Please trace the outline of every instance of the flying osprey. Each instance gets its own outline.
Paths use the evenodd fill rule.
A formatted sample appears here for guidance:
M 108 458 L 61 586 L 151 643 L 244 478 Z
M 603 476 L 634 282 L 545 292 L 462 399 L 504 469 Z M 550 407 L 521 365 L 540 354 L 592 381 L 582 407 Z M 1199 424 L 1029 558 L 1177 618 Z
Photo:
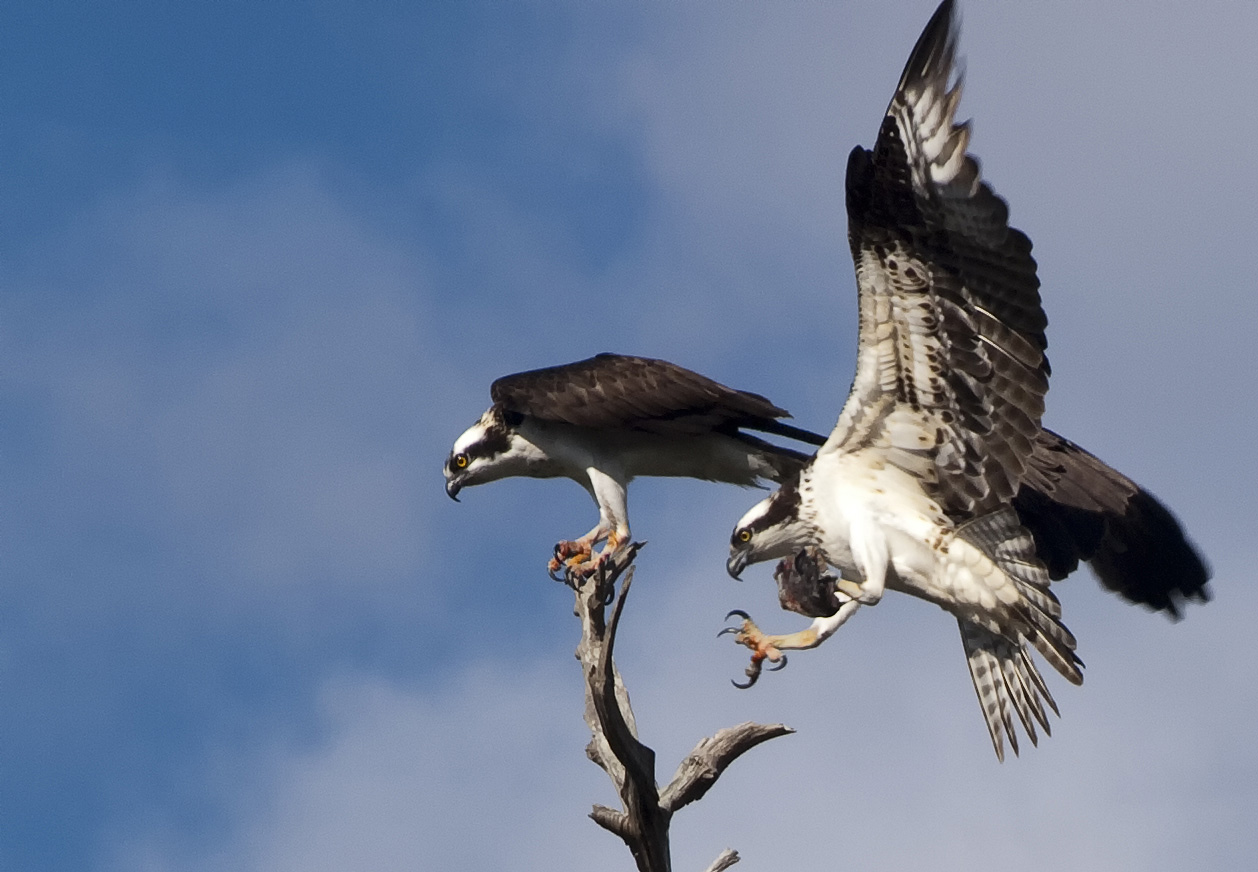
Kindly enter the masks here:
M 1043 703 L 1056 707 L 1029 653 L 1028 643 L 1071 683 L 1082 682 L 1081 664 L 1049 583 L 1089 559 L 1102 582 L 1129 599 L 1177 615 L 1180 600 L 1206 600 L 1208 571 L 1169 512 L 1148 493 L 1080 448 L 1040 426 L 1049 376 L 1043 314 L 1029 238 L 1007 224 L 1007 205 L 980 179 L 978 163 L 966 151 L 970 128 L 953 120 L 961 91 L 955 60 L 957 32 L 952 0 L 937 9 L 910 56 L 871 152 L 857 146 L 849 157 L 846 180 L 849 237 L 859 291 L 859 338 L 855 378 L 833 433 L 801 473 L 747 513 L 733 531 L 728 569 L 735 577 L 748 563 L 786 557 L 777 574 L 785 604 L 817 617 L 809 630 L 784 636 L 765 636 L 746 615 L 737 639 L 753 650 L 752 680 L 764 659 L 778 663 L 783 649 L 815 647 L 863 605 L 876 604 L 888 588 L 933 601 L 958 619 L 972 677 L 998 758 L 1003 759 L 1003 734 L 1017 753 L 1014 712 L 1034 743 L 1034 720 L 1048 732 Z M 838 570 L 837 578 L 815 564 L 822 559 Z
M 461 488 L 513 476 L 573 478 L 591 494 L 599 509 L 599 523 L 579 540 L 558 542 L 549 567 L 552 575 L 562 569 L 580 576 L 592 572 L 630 541 L 625 489 L 636 476 L 680 476 L 751 486 L 765 481 L 782 482 L 798 474 L 809 455 L 765 441 L 745 431 L 757 431 L 820 446 L 826 438 L 779 421 L 789 414 L 759 394 L 731 389 L 701 375 L 662 360 L 601 353 L 578 362 L 504 376 L 491 385 L 492 406 L 457 439 L 444 467 L 447 495 L 456 499 Z M 596 557 L 592 548 L 603 539 L 607 543 Z

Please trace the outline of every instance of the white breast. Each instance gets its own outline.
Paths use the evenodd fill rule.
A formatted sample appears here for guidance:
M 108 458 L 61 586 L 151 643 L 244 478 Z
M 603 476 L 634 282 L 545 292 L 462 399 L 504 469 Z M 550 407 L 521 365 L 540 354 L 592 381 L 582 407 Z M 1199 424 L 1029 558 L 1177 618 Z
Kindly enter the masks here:
M 853 556 L 854 539 L 857 552 L 866 544 L 858 540 L 876 540 L 878 548 L 885 549 L 889 569 L 888 586 L 923 595 L 931 590 L 938 557 L 935 546 L 943 536 L 950 535 L 951 524 L 936 503 L 924 493 L 917 479 L 895 466 L 872 460 L 860 453 L 836 453 L 819 454 L 810 470 L 811 500 L 825 541 L 823 545 L 833 564 L 854 580 L 863 576 Z

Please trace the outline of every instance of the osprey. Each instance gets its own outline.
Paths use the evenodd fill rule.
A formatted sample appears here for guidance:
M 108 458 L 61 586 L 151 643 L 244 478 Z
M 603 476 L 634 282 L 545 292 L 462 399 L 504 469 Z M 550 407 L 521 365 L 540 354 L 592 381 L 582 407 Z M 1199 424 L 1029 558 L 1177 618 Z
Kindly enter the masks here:
M 765 441 L 745 431 L 757 431 L 820 446 L 826 437 L 780 422 L 789 414 L 759 394 L 731 389 L 699 374 L 661 360 L 604 353 L 582 361 L 505 376 L 491 384 L 492 406 L 456 441 L 444 467 L 446 494 L 455 499 L 462 488 L 511 476 L 572 478 L 588 490 L 599 508 L 599 524 L 577 540 L 558 542 L 549 566 L 552 575 L 561 569 L 579 575 L 590 574 L 630 541 L 626 494 L 628 482 L 636 476 L 682 476 L 749 486 L 768 481 L 780 483 L 798 474 L 809 455 Z M 605 547 L 595 557 L 592 547 L 605 539 Z
M 955 59 L 957 32 L 952 0 L 944 0 L 911 53 L 872 150 L 856 147 L 849 156 L 845 197 L 859 297 L 859 336 L 855 380 L 832 434 L 799 474 L 747 513 L 733 531 L 728 569 L 735 577 L 748 563 L 786 557 L 777 572 L 784 604 L 817 618 L 808 630 L 783 636 L 764 635 L 746 615 L 736 638 L 753 650 L 752 681 L 764 660 L 780 662 L 782 649 L 814 647 L 864 605 L 876 604 L 888 588 L 934 602 L 957 618 L 973 681 L 999 759 L 1005 734 L 1016 754 L 1013 713 L 1035 743 L 1035 721 L 1049 732 L 1043 704 L 1057 708 L 1028 651 L 1034 647 L 1068 682 L 1082 683 L 1081 662 L 1050 585 L 1088 559 L 1102 582 L 1128 599 L 1177 616 L 1180 601 L 1207 599 L 1208 571 L 1169 511 L 1152 496 L 1087 452 L 1041 426 L 1049 375 L 1039 283 L 1028 237 L 1009 226 L 1007 205 L 980 179 L 978 163 L 966 152 L 970 128 L 953 120 L 962 89 Z

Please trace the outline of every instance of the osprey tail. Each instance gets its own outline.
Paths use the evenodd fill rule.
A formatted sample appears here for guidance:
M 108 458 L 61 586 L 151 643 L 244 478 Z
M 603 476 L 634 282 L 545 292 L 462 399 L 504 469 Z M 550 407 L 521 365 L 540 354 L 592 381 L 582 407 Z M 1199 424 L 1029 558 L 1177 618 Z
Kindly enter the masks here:
M 1015 711 L 1033 745 L 1038 743 L 1034 722 L 1038 722 L 1047 736 L 1051 734 L 1043 702 L 1059 715 L 1057 707 L 1034 663 L 1024 646 L 965 619 L 957 619 L 973 683 L 998 759 L 1004 760 L 1003 737 L 1007 735 L 1014 754 L 1018 754 L 1018 743 L 1011 713 Z
M 1020 595 L 1003 616 L 958 618 L 971 675 L 998 759 L 1003 760 L 1003 736 L 1007 736 L 1015 754 L 1019 753 L 1011 714 L 1015 712 L 1033 744 L 1037 743 L 1035 721 L 1050 735 L 1043 703 L 1058 714 L 1058 709 L 1026 646 L 1027 641 L 1065 678 L 1073 684 L 1082 683 L 1081 662 L 1075 653 L 1076 639 L 1062 623 L 1060 603 L 1049 589 L 1050 575 L 1036 554 L 1036 542 L 1012 509 L 1005 508 L 965 523 L 957 534 L 983 551 L 1009 577 Z

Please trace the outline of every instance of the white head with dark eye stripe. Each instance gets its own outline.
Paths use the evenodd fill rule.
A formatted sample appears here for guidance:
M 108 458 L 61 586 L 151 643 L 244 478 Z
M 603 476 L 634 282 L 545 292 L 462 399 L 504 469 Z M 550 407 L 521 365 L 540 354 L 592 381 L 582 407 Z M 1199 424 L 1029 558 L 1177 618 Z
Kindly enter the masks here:
M 730 551 L 727 567 L 728 573 L 736 579 L 748 564 L 791 556 L 807 545 L 815 544 L 816 532 L 800 515 L 801 502 L 798 486 L 790 481 L 773 494 L 754 506 L 740 519 L 731 536 Z
M 446 493 L 454 500 L 462 487 L 480 484 L 520 473 L 520 455 L 525 454 L 520 443 L 524 441 L 515 430 L 522 419 L 521 414 L 494 406 L 485 412 L 477 422 L 457 438 L 443 468 Z

